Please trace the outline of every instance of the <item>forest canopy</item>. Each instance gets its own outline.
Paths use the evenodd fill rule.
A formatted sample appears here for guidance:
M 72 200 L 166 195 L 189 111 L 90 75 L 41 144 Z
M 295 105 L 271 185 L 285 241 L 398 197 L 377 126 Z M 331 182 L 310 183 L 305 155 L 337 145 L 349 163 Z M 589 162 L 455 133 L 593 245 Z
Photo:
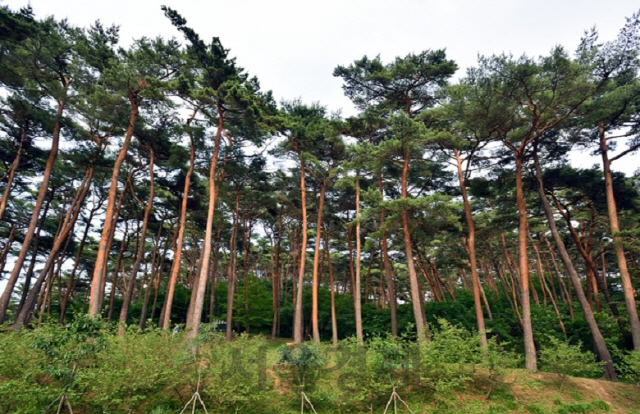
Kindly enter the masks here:
M 523 357 L 526 369 L 536 372 L 539 361 L 552 358 L 545 348 L 573 345 L 595 356 L 606 379 L 616 380 L 627 352 L 640 352 L 640 324 L 636 290 L 640 284 L 640 170 L 630 176 L 615 170 L 621 159 L 636 159 L 640 144 L 640 22 L 638 14 L 629 17 L 616 38 L 602 41 L 595 29 L 585 32 L 575 52 L 558 45 L 543 56 L 484 55 L 463 74 L 443 49 L 427 49 L 388 61 L 372 55 L 337 63 L 333 73 L 359 112 L 348 118 L 301 98 L 278 102 L 217 38 L 204 39 L 176 9 L 161 7 L 177 38 L 141 38 L 123 47 L 117 27 L 96 22 L 80 28 L 53 17 L 37 18 L 31 8 L 15 10 L 0 6 L 0 182 L 0 335 L 84 323 L 104 323 L 121 337 L 134 325 L 142 331 L 183 331 L 189 339 L 217 329 L 231 342 L 243 332 L 317 343 L 353 337 L 356 344 L 372 343 L 387 335 L 424 345 L 458 328 L 473 332 L 474 343 L 484 352 L 500 343 Z M 602 167 L 577 168 L 568 162 L 570 152 L 586 149 L 602 158 Z

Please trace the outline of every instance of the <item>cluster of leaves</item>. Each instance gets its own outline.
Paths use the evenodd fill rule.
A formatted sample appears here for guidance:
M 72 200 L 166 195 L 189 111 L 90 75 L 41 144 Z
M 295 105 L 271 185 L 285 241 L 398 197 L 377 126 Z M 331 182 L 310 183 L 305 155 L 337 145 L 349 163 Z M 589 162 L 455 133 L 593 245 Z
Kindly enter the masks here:
M 540 360 L 544 370 L 558 374 L 561 380 L 560 387 L 562 389 L 568 376 L 594 376 L 600 374 L 603 367 L 601 363 L 596 362 L 593 354 L 582 350 L 581 344 L 573 345 L 565 341 L 561 341 L 555 338 L 549 338 L 551 345 L 540 350 Z

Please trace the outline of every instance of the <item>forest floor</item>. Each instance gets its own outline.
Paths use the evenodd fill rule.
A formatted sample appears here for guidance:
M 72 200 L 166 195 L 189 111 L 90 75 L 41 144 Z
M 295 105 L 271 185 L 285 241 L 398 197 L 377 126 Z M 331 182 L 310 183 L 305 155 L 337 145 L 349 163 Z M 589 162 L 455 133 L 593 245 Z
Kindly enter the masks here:
M 475 389 L 471 388 L 464 392 L 453 397 L 457 402 L 457 407 L 450 412 L 471 413 L 499 413 L 503 412 L 534 413 L 602 413 L 609 412 L 619 414 L 640 414 L 640 387 L 629 384 L 586 378 L 568 377 L 562 387 L 559 375 L 544 372 L 530 373 L 523 370 L 514 370 L 511 374 L 507 375 L 496 392 L 488 398 L 484 395 L 477 393 Z M 427 408 L 422 406 L 423 412 L 430 412 Z
M 541 414 L 592 413 L 640 414 L 640 386 L 630 384 L 594 379 L 574 377 L 567 377 L 563 384 L 559 375 L 545 372 L 532 373 L 525 370 L 516 369 L 509 372 L 495 385 L 489 397 L 487 393 L 487 381 L 483 381 L 481 372 L 476 381 L 465 386 L 462 391 L 456 391 L 446 395 L 427 395 L 419 391 L 399 397 L 409 404 L 410 411 L 398 400 L 396 413 L 459 414 L 537 413 Z M 268 341 L 268 363 L 277 361 L 277 348 L 289 342 L 285 339 L 277 339 Z M 290 390 L 278 387 L 278 381 L 273 375 L 269 375 L 274 380 L 273 389 L 286 399 L 291 397 Z M 342 406 L 340 412 L 363 413 L 383 413 L 382 409 L 362 411 Z M 289 410 L 289 404 L 285 403 L 281 406 L 283 413 L 299 413 L 301 409 Z M 318 414 L 338 412 L 328 407 L 316 407 Z M 304 413 L 313 413 L 306 403 Z M 394 412 L 392 403 L 386 413 L 390 414 Z M 329 382 L 336 386 L 330 378 Z M 309 397 L 313 404 L 313 396 Z

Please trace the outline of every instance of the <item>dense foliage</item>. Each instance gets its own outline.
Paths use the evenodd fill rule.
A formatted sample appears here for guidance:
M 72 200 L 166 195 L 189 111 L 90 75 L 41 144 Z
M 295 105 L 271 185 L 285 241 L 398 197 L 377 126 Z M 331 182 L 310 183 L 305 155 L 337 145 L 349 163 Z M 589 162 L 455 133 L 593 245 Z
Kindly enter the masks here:
M 394 390 L 410 390 L 404 370 L 438 406 L 438 398 L 473 382 L 492 397 L 509 367 L 541 368 L 561 375 L 578 374 L 639 382 L 640 324 L 635 290 L 640 284 L 640 176 L 615 172 L 616 160 L 634 158 L 640 146 L 640 19 L 629 17 L 616 39 L 600 43 L 595 29 L 586 33 L 574 54 L 558 46 L 542 57 L 486 56 L 456 82 L 450 82 L 458 67 L 442 50 L 427 50 L 386 62 L 365 56 L 333 71 L 360 113 L 347 119 L 300 100 L 277 103 L 244 68 L 239 67 L 220 39 L 203 40 L 176 10 L 161 7 L 183 41 L 146 37 L 121 46 L 117 27 L 76 27 L 52 17 L 38 19 L 29 7 L 18 11 L 0 7 L 0 279 L 4 288 L 0 300 L 0 393 L 4 412 L 26 412 L 73 405 L 97 412 L 162 412 L 183 407 L 189 401 L 232 411 L 236 408 L 278 412 L 263 385 L 280 381 L 283 392 L 315 392 L 315 403 L 343 411 L 381 407 Z M 260 359 L 266 342 L 255 334 L 315 344 L 280 350 L 280 364 L 268 379 L 253 371 L 243 380 L 218 382 L 239 349 Z M 368 349 L 357 367 L 345 366 L 344 386 L 359 385 L 338 399 L 326 384 L 338 377 L 322 374 L 330 360 L 328 341 L 353 354 Z M 570 152 L 586 149 L 602 157 L 602 168 L 578 169 L 567 162 Z

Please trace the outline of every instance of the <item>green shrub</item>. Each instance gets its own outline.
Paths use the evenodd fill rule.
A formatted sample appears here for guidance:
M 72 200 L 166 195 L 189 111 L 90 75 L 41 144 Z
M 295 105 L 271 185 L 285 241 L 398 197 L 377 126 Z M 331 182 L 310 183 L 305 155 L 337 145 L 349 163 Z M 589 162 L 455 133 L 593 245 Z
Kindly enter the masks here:
M 136 327 L 127 330 L 124 336 L 113 335 L 108 338 L 107 347 L 96 355 L 92 369 L 79 373 L 78 383 L 85 392 L 91 394 L 90 407 L 99 412 L 124 412 L 138 409 L 143 406 L 161 405 L 180 396 L 173 390 L 188 387 L 190 380 L 187 370 L 180 359 L 182 354 L 182 347 L 180 342 L 174 340 L 168 332 L 152 330 L 140 335 Z
M 540 351 L 540 361 L 544 370 L 558 374 L 561 380 L 560 385 L 560 389 L 562 389 L 566 380 L 567 376 L 593 376 L 602 370 L 602 364 L 596 362 L 593 353 L 582 351 L 580 345 L 572 345 L 567 342 L 560 341 L 551 337 L 549 346 Z
M 417 349 L 414 345 L 390 336 L 382 337 L 377 336 L 372 338 L 365 345 L 359 345 L 353 337 L 340 342 L 339 355 L 334 362 L 334 366 L 339 369 L 337 373 L 340 392 L 340 404 L 348 410 L 359 409 L 370 411 L 385 405 L 394 389 L 401 393 L 403 388 L 415 384 L 419 366 Z M 341 364 L 341 359 L 347 355 L 348 360 L 345 364 Z
M 282 346 L 278 348 L 279 359 L 278 364 L 278 376 L 287 384 L 289 388 L 297 394 L 301 392 L 309 393 L 314 391 L 317 382 L 327 361 L 326 354 L 320 346 L 313 344 L 308 344 L 304 343 L 293 346 Z
M 472 380 L 477 365 L 481 360 L 478 336 L 461 327 L 454 326 L 442 319 L 439 321 L 439 328 L 433 333 L 431 341 L 421 345 L 420 350 L 420 382 L 427 392 L 434 393 L 437 399 L 444 398 L 442 402 L 446 400 L 452 391 L 459 389 L 467 382 Z
M 505 344 L 498 343 L 497 338 L 493 337 L 488 340 L 487 348 L 481 352 L 481 366 L 487 370 L 489 375 L 488 380 L 489 385 L 488 388 L 487 397 L 491 396 L 497 384 L 501 384 L 505 375 L 520 364 L 521 360 L 521 356 L 507 349 Z
M 624 379 L 636 384 L 636 385 L 640 385 L 640 351 L 630 351 L 630 352 L 623 354 L 621 358 L 621 362 L 617 366 L 618 371 L 621 373 Z

